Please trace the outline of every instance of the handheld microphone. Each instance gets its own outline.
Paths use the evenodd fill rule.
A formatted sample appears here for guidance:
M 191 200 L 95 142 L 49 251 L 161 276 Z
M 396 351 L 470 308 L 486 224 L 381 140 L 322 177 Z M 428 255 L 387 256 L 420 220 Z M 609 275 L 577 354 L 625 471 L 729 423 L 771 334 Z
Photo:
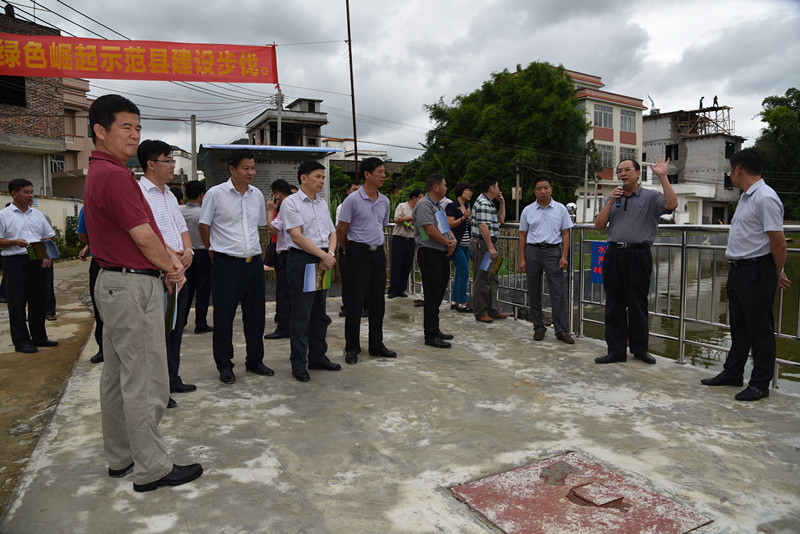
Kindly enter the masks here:
M 621 207 L 621 196 L 617 198 L 615 206 L 618 208 Z M 621 190 L 623 187 L 623 181 L 619 179 L 618 186 Z

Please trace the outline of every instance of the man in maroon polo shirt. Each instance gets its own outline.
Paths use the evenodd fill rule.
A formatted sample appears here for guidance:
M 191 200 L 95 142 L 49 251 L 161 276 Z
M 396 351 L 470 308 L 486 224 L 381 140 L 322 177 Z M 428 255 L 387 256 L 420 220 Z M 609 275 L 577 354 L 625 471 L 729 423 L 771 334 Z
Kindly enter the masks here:
M 152 212 L 131 172 L 124 164 L 136 153 L 140 138 L 139 110 L 132 102 L 118 95 L 106 95 L 94 101 L 89 110 L 90 127 L 96 148 L 91 155 L 84 193 L 86 222 L 93 253 L 101 266 L 95 287 L 98 308 L 104 324 L 103 343 L 105 361 L 100 386 L 104 450 L 109 463 L 109 475 L 117 479 L 133 471 L 133 490 L 140 492 L 155 490 L 160 486 L 176 486 L 193 480 L 204 472 L 199 464 L 176 466 L 169 460 L 165 443 L 158 429 L 170 393 L 164 338 L 164 284 L 170 294 L 185 281 L 183 266 L 176 256 L 167 249 L 156 225 Z

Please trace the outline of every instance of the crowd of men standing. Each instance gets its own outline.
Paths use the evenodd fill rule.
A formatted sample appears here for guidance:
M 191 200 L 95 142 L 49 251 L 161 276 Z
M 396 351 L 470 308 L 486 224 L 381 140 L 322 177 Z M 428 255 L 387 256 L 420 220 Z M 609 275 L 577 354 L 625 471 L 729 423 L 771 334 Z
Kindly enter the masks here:
M 374 157 L 361 162 L 362 184 L 352 184 L 334 222 L 324 197 L 325 167 L 317 161 L 303 161 L 297 172 L 298 191 L 284 180 L 274 181 L 269 199 L 252 184 L 256 174 L 255 156 L 246 148 L 231 151 L 228 162 L 229 180 L 206 191 L 201 182 L 189 182 L 182 206 L 169 187 L 175 165 L 170 144 L 157 140 L 140 141 L 139 109 L 120 95 L 106 95 L 94 101 L 88 114 L 96 149 L 92 151 L 79 232 L 86 246 L 80 258 L 92 257 L 91 278 L 99 351 L 91 361 L 104 364 L 100 386 L 104 449 L 112 478 L 133 474 L 133 489 L 141 492 L 190 482 L 203 473 L 202 465 L 173 465 L 158 427 L 166 408 L 178 405 L 169 395 L 197 390 L 179 376 L 181 339 L 195 299 L 195 334 L 212 333 L 212 352 L 221 383 L 235 384 L 233 326 L 237 309 L 241 306 L 247 372 L 270 377 L 275 372 L 264 364 L 264 341 L 289 337 L 292 377 L 301 382 L 311 381 L 310 371 L 340 371 L 342 367 L 328 358 L 325 272 L 334 268 L 339 247 L 343 279 L 345 363 L 357 364 L 362 349 L 360 332 L 362 312 L 368 317 L 368 355 L 386 358 L 399 356 L 384 344 L 385 298 L 405 297 L 415 250 L 424 294 L 423 335 L 425 345 L 447 350 L 456 335 L 442 332 L 438 317 L 454 261 L 458 280 L 451 294 L 451 309 L 472 312 L 480 324 L 506 318 L 497 301 L 500 226 L 505 220 L 505 203 L 496 178 L 486 177 L 472 206 L 470 183 L 457 184 L 456 201 L 446 205 L 447 183 L 444 175 L 434 174 L 395 209 L 391 269 L 387 296 L 385 232 L 390 220 L 390 200 L 380 192 L 386 177 L 384 162 Z M 742 386 L 743 365 L 752 347 L 755 366 L 748 388 L 736 396 L 737 401 L 766 398 L 775 355 L 771 305 L 776 288 L 790 285 L 783 268 L 786 258 L 781 202 L 760 177 L 761 161 L 757 153 L 746 150 L 731 157 L 732 181 L 745 192 L 733 221 L 727 254 L 731 267 L 728 288 L 733 346 L 723 372 L 703 384 Z M 600 364 L 626 362 L 628 350 L 645 363 L 656 363 L 648 351 L 647 298 L 652 262 L 650 248 L 655 238 L 659 216 L 677 208 L 677 198 L 665 174 L 669 160 L 659 157 L 651 167 L 661 181 L 663 193 L 639 187 L 640 164 L 626 159 L 616 169 L 622 185 L 611 194 L 594 224 L 599 230 L 609 225 L 610 248 L 605 264 L 607 355 L 594 360 Z M 548 324 L 542 311 L 542 279 L 547 277 L 552 304 L 554 334 L 562 343 L 573 344 L 568 325 L 564 270 L 568 266 L 571 220 L 565 206 L 553 199 L 550 179 L 540 176 L 534 183 L 536 200 L 522 211 L 519 230 L 519 264 L 527 278 L 534 341 L 543 340 Z M 51 239 L 54 231 L 32 205 L 32 184 L 16 179 L 9 184 L 14 203 L 0 212 L 0 239 L 9 286 L 8 296 L 12 338 L 19 352 L 56 345 L 44 331 L 43 274 L 49 260 L 29 261 L 25 249 L 31 242 Z M 276 330 L 265 336 L 265 282 L 259 226 L 275 236 Z M 145 175 L 137 182 L 125 163 L 136 154 Z M 465 300 L 470 256 L 472 260 L 472 306 Z M 165 290 L 175 318 L 165 322 Z M 213 326 L 206 321 L 210 297 L 213 301 Z

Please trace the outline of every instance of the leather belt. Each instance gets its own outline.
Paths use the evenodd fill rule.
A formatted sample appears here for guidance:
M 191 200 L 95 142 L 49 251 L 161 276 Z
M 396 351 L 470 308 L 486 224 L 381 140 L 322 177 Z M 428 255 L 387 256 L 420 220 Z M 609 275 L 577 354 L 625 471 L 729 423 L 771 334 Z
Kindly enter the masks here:
M 559 244 L 539 243 L 529 243 L 528 245 L 533 247 L 540 248 L 555 248 L 560 246 L 560 242 Z
M 246 258 L 232 256 L 222 253 L 218 252 L 214 252 L 214 256 L 224 258 L 231 261 L 235 262 L 246 263 L 250 263 L 255 260 L 259 256 L 255 256 L 245 257 Z
M 648 248 L 651 246 L 646 243 L 636 243 L 614 242 L 609 242 L 609 245 L 613 248 L 618 248 L 641 249 Z
M 751 265 L 765 260 L 771 258 L 771 254 L 767 254 L 759 257 L 754 258 L 750 258 L 735 260 L 728 260 L 730 266 L 735 268 L 745 266 Z
M 369 251 L 370 252 L 375 252 L 382 249 L 383 245 L 370 245 L 363 243 L 351 241 L 348 241 L 348 247 L 352 245 Z
M 161 278 L 162 274 L 161 270 L 151 269 L 135 269 L 124 267 L 103 267 L 104 270 L 116 272 L 120 272 L 134 274 L 140 274 L 154 277 Z

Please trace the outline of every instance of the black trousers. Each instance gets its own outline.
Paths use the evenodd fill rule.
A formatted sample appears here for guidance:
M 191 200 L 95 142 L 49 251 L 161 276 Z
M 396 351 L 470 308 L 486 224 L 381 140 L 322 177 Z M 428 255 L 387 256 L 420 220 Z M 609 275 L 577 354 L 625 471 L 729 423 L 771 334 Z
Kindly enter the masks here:
M 9 319 L 10 332 L 13 344 L 17 347 L 28 342 L 39 342 L 47 339 L 45 324 L 46 288 L 47 269 L 42 268 L 42 260 L 30 260 L 26 254 L 3 256 L 4 277 L 6 281 L 6 294 Z
M 346 254 L 348 264 L 346 272 L 347 282 L 347 300 L 345 324 L 345 353 L 353 352 L 357 354 L 361 351 L 360 336 L 361 310 L 365 303 L 368 310 L 368 320 L 369 328 L 368 347 L 372 349 L 379 349 L 383 343 L 382 327 L 385 310 L 386 258 L 383 246 L 379 246 L 375 251 L 370 252 L 367 247 L 351 241 L 348 245 Z
M 768 389 L 773 374 L 776 356 L 776 348 L 773 307 L 777 284 L 777 277 L 772 256 L 768 255 L 762 260 L 753 264 L 730 268 L 726 288 L 730 316 L 729 320 L 732 342 L 724 367 L 726 373 L 735 378 L 742 378 L 745 364 L 752 348 L 754 365 L 749 384 L 764 390 Z
M 290 360 L 293 373 L 305 371 L 308 363 L 320 362 L 326 358 L 327 346 L 326 336 L 327 332 L 326 308 L 327 290 L 304 292 L 304 277 L 306 265 L 312 263 L 319 263 L 319 258 L 298 249 L 290 248 L 288 253 L 287 268 L 291 306 L 290 331 L 290 345 L 291 349 Z
M 193 249 L 194 253 L 192 264 L 186 272 L 186 284 L 184 290 L 187 294 L 184 317 L 184 323 L 188 323 L 188 319 L 193 299 L 196 297 L 195 306 L 195 328 L 204 328 L 208 326 L 207 318 L 207 314 L 211 293 L 211 276 L 212 266 L 210 256 L 207 250 L 203 249 Z
M 609 247 L 603 265 L 603 284 L 606 295 L 605 320 L 605 337 L 609 354 L 616 356 L 626 356 L 628 344 L 633 355 L 641 355 L 648 351 L 649 339 L 648 297 L 653 262 L 650 248 L 625 249 Z
M 417 259 L 421 273 L 424 296 L 424 319 L 423 323 L 425 339 L 431 340 L 441 333 L 439 326 L 439 309 L 445 293 L 450 274 L 450 259 L 446 256 L 446 252 L 428 247 L 420 247 L 417 251 Z
M 390 282 L 388 292 L 389 295 L 399 295 L 405 293 L 413 264 L 415 248 L 415 239 L 398 236 L 392 236 Z
M 289 251 L 285 251 L 277 254 L 275 267 L 276 277 L 276 311 L 275 316 L 277 325 L 276 331 L 288 335 L 290 331 L 291 305 L 288 276 L 287 272 Z
M 95 339 L 98 345 L 100 354 L 103 350 L 103 344 L 102 340 L 103 334 L 103 322 L 98 309 L 95 298 L 95 284 L 101 268 L 95 257 L 92 256 L 89 269 L 89 283 L 90 295 L 92 303 L 94 317 L 96 322 L 95 335 Z
M 252 365 L 262 362 L 264 354 L 263 339 L 265 320 L 265 284 L 263 266 L 260 255 L 254 257 L 249 263 L 215 255 L 212 268 L 212 292 L 214 303 L 213 317 L 214 325 L 212 344 L 215 363 L 219 371 L 233 368 L 233 322 L 237 308 L 241 303 L 243 328 L 246 345 L 246 365 Z
M 166 343 L 167 363 L 169 375 L 170 388 L 174 388 L 182 385 L 182 380 L 179 374 L 180 358 L 180 352 L 183 332 L 186 325 L 183 314 L 179 311 L 177 321 L 175 327 L 171 332 L 166 334 Z M 182 287 L 178 295 L 177 304 L 177 310 L 184 310 L 188 300 L 188 292 L 186 287 Z

